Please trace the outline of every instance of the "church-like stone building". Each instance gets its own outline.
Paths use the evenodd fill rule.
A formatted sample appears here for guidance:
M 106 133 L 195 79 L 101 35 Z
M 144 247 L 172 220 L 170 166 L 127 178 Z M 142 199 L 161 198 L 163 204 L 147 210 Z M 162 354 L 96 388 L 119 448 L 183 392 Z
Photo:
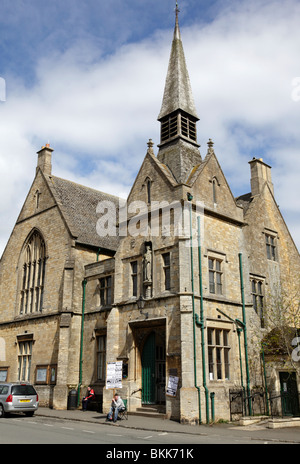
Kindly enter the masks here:
M 270 330 L 266 316 L 267 296 L 281 289 L 299 288 L 300 259 L 299 254 L 275 200 L 270 167 L 259 158 L 250 160 L 251 192 L 238 198 L 234 198 L 214 151 L 213 142 L 209 139 L 207 154 L 201 155 L 197 135 L 198 119 L 183 50 L 177 12 L 171 54 L 162 105 L 158 119 L 162 130 L 157 157 L 151 141 L 126 203 L 118 198 L 57 177 L 52 173 L 51 160 L 53 150 L 47 145 L 39 151 L 35 177 L 0 262 L 0 381 L 29 381 L 36 385 L 41 404 L 59 409 L 66 408 L 70 390 L 77 389 L 81 398 L 89 384 L 93 386 L 104 413 L 108 409 L 112 395 L 108 382 L 128 401 L 128 411 L 138 413 L 150 405 L 169 418 L 192 424 L 207 422 L 213 418 L 230 419 L 230 390 L 242 389 L 249 394 L 254 386 L 271 387 L 280 390 L 283 372 L 291 372 L 291 366 L 276 362 L 268 363 L 264 376 L 261 367 L 261 341 Z M 116 383 L 108 367 L 122 366 L 121 384 Z M 293 388 L 299 386 L 299 377 L 293 373 Z

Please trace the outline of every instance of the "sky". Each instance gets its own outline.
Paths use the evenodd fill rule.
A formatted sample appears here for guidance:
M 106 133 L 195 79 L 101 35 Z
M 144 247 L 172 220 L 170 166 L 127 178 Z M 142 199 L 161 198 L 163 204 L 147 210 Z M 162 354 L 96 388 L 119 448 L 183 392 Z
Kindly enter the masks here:
M 160 128 L 157 118 L 161 107 L 175 21 L 175 0 L 67 0 L 63 2 L 56 0 L 0 0 L 0 257 L 3 251 L 35 175 L 38 150 L 48 142 L 54 150 L 52 157 L 53 174 L 126 199 L 146 153 L 148 139 L 153 139 L 156 154 Z M 250 161 L 255 155 L 271 165 L 276 200 L 296 244 L 300 249 L 300 58 L 300 0 L 179 0 L 180 28 L 197 111 L 200 118 L 198 133 L 201 155 L 205 158 L 209 137 L 214 141 L 214 149 L 234 196 L 250 192 Z

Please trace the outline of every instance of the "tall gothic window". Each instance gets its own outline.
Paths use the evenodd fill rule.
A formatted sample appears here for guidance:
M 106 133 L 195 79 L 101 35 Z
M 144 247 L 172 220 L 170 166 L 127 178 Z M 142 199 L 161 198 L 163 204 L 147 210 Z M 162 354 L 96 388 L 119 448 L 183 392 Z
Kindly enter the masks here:
M 46 261 L 45 244 L 43 239 L 38 231 L 33 231 L 24 248 L 23 255 L 22 275 L 20 301 L 20 314 L 28 314 L 42 311 L 44 288 L 45 273 Z

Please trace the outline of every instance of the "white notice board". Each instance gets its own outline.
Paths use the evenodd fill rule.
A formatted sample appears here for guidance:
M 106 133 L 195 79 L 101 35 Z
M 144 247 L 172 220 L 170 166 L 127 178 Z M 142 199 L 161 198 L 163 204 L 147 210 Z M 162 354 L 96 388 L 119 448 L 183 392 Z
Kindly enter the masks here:
M 170 396 L 175 397 L 177 392 L 179 378 L 175 376 L 170 376 L 169 379 L 167 388 L 166 395 Z
M 123 361 L 119 361 L 117 362 L 111 362 L 107 363 L 106 387 L 106 389 L 109 389 L 122 388 L 122 377 Z

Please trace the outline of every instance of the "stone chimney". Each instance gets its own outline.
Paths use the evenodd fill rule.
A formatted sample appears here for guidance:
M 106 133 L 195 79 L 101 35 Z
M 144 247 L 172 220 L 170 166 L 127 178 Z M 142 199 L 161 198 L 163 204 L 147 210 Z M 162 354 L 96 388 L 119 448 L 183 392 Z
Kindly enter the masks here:
M 251 169 L 251 192 L 253 196 L 260 194 L 266 182 L 268 184 L 274 196 L 274 189 L 272 181 L 271 172 L 271 167 L 265 163 L 264 163 L 262 158 L 258 159 L 254 158 L 249 162 Z
M 49 143 L 45 145 L 47 146 L 43 146 L 40 151 L 37 152 L 38 155 L 37 170 L 40 169 L 45 175 L 49 175 L 50 177 L 52 170 L 52 166 L 51 162 L 53 149 L 51 148 L 50 147 Z

